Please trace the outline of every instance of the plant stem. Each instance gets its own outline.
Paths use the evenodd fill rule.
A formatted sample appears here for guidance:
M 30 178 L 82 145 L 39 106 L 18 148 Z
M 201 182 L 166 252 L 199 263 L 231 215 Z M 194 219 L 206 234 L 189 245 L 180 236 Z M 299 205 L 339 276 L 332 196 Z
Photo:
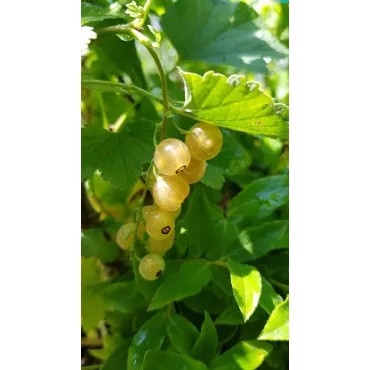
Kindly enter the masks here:
M 173 118 L 172 122 L 175 128 L 182 134 L 187 135 L 185 134 L 190 134 L 190 131 L 184 130 L 177 124 L 174 118 Z
M 134 85 L 128 85 L 123 83 L 119 83 L 108 81 L 89 79 L 82 79 L 81 82 L 82 87 L 87 88 L 87 89 L 96 86 L 100 87 L 105 85 L 108 88 L 115 88 L 122 89 L 124 93 L 128 94 L 133 95 L 136 93 L 150 98 L 151 99 L 163 105 L 163 103 L 162 99 L 155 96 L 150 93 L 149 92 Z M 110 91 L 112 90 L 107 89 L 106 91 Z
M 165 73 L 162 65 L 158 55 L 154 49 L 150 46 L 144 44 L 151 55 L 157 67 L 160 77 L 162 88 L 162 95 L 164 111 L 163 113 L 162 126 L 161 141 L 164 140 L 165 136 L 166 123 L 167 119 L 167 115 L 170 110 L 169 105 L 168 90 Z
M 106 114 L 104 106 L 104 103 L 103 98 L 101 93 L 99 93 L 98 96 L 99 96 L 99 100 L 101 111 L 103 123 L 103 127 L 108 130 L 109 124 Z

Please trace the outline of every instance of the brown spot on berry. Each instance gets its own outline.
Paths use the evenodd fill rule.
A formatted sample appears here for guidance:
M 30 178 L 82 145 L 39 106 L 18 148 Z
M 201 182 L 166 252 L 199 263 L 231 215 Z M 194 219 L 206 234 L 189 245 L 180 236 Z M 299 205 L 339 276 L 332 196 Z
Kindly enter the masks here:
M 161 232 L 163 233 L 161 234 L 167 234 L 171 231 L 171 227 L 169 226 L 164 226 L 166 227 L 162 228 Z
M 162 270 L 160 270 L 156 273 L 156 277 L 157 277 L 161 276 L 162 272 Z
M 176 172 L 176 174 L 178 174 L 182 172 L 186 169 L 187 166 L 185 165 L 181 166 Z

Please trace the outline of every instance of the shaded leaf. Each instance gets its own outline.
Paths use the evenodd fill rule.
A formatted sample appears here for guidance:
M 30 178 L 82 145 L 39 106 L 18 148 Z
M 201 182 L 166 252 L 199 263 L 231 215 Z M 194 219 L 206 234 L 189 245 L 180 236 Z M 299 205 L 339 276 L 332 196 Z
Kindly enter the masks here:
M 236 263 L 229 259 L 228 261 L 228 265 L 230 272 L 231 278 L 231 282 L 235 299 L 243 316 L 244 321 L 247 321 L 257 307 L 258 303 L 261 293 L 261 277 L 258 271 L 253 267 L 248 265 L 244 265 Z
M 194 359 L 186 355 L 182 355 L 166 351 L 159 350 L 155 351 L 150 350 L 145 357 L 143 370 L 207 370 L 207 366 L 201 362 Z
M 214 248 L 214 243 L 218 243 L 217 223 L 224 219 L 221 209 L 211 202 L 209 200 L 206 194 L 204 187 L 199 185 L 194 187 L 189 198 L 188 203 L 187 211 L 184 218 L 184 225 L 187 230 L 190 243 L 190 247 L 191 255 L 198 258 L 203 256 L 209 249 Z
M 211 364 L 208 370 L 253 370 L 259 367 L 262 363 L 267 355 L 268 355 L 272 348 L 270 344 L 260 341 L 249 340 L 251 341 L 243 341 L 239 343 L 215 359 Z
M 201 327 L 201 331 L 199 337 L 196 342 L 192 350 L 192 355 L 196 358 L 207 364 L 209 364 L 216 354 L 218 347 L 218 337 L 216 328 L 211 318 L 207 312 L 205 312 L 205 319 Z
M 276 176 L 269 176 L 256 180 L 252 182 L 233 198 L 229 204 L 228 215 L 231 221 L 235 222 L 240 226 L 244 226 L 265 218 L 272 214 L 275 210 L 284 205 L 288 204 L 289 198 L 289 179 L 288 175 L 278 175 Z
M 239 69 L 244 68 L 254 72 L 267 73 L 266 63 L 261 57 L 283 58 L 288 50 L 283 46 L 267 32 L 260 29 L 252 22 L 257 16 L 256 12 L 244 3 L 233 3 L 216 0 L 179 0 L 167 9 L 161 23 L 165 32 L 177 50 L 181 59 L 187 61 L 202 61 L 219 65 L 230 65 Z
M 165 326 L 165 315 L 163 312 L 159 312 L 146 322 L 143 324 L 134 337 L 128 353 L 127 366 L 128 370 L 142 370 L 145 355 L 148 350 L 151 349 L 155 350 L 160 348 L 163 342 L 166 335 Z
M 113 8 L 105 8 L 91 4 L 87 2 L 81 2 L 81 24 L 87 24 L 93 22 L 102 21 L 106 19 L 126 19 L 128 18 L 121 9 L 120 6 Z
M 261 275 L 262 286 L 262 290 L 260 298 L 259 303 L 268 314 L 271 314 L 274 309 L 281 303 L 283 302 L 283 300 L 281 296 L 275 292 L 275 291 L 270 283 L 262 276 Z
M 103 290 L 102 294 L 106 307 L 115 310 L 119 311 L 123 313 L 132 313 L 137 312 L 138 309 L 146 307 L 146 302 L 142 296 L 141 296 L 136 288 L 136 283 L 132 281 L 130 282 L 121 282 L 112 284 Z
M 208 283 L 211 278 L 211 273 L 209 264 L 203 260 L 198 260 L 200 261 L 187 262 L 182 265 L 179 272 L 164 280 L 154 296 L 148 310 L 154 310 L 162 307 L 169 303 L 180 300 L 186 297 L 195 295 L 200 292 L 203 287 Z
M 175 313 L 168 317 L 166 324 L 167 333 L 173 347 L 179 352 L 183 354 L 189 354 L 199 334 L 198 329 L 194 325 L 194 324 L 182 316 Z
M 215 265 L 211 265 L 212 275 L 212 279 L 213 281 L 222 291 L 231 296 L 233 296 L 232 288 L 231 284 L 230 275 L 229 271 L 223 267 Z
M 121 339 L 114 349 L 110 354 L 103 364 L 101 370 L 115 370 L 119 369 L 122 370 L 126 370 L 127 368 L 127 363 L 128 351 L 130 344 L 130 340 L 127 339 L 123 340 Z
M 242 325 L 244 322 L 243 316 L 235 300 L 234 300 L 228 308 L 223 312 L 221 314 L 216 320 L 215 323 L 218 325 Z
M 223 175 L 224 171 L 224 170 L 220 168 L 209 163 L 207 163 L 206 171 L 205 174 L 201 180 L 202 183 L 212 188 L 217 190 L 221 190 L 224 182 L 225 182 L 225 179 Z
M 289 294 L 285 301 L 281 303 L 274 309 L 269 318 L 263 330 L 257 339 L 276 341 L 284 341 L 289 340 Z
M 263 135 L 275 138 L 288 139 L 289 133 L 289 125 L 287 119 L 288 107 L 283 104 L 276 104 L 271 97 L 266 94 L 259 88 L 259 84 L 253 81 L 249 81 L 243 76 L 233 75 L 229 77 L 210 71 L 201 76 L 198 74 L 180 71 L 181 75 L 183 79 L 185 87 L 185 102 L 184 107 L 180 109 L 186 114 L 198 120 L 234 130 L 255 134 Z
M 143 171 L 142 164 L 150 161 L 153 155 L 154 150 L 152 140 L 152 135 L 154 131 L 154 125 L 149 121 L 144 120 L 129 124 L 126 124 L 123 130 L 118 133 L 113 133 L 98 127 L 87 127 L 81 129 L 81 149 L 82 155 L 81 159 L 82 179 L 89 177 L 96 170 L 100 170 L 103 179 L 110 182 L 113 186 L 124 189 L 132 188 Z
M 85 257 L 95 257 L 106 263 L 112 262 L 116 260 L 119 253 L 119 249 L 118 245 L 112 242 L 107 240 L 103 234 L 102 230 L 98 229 L 90 228 L 92 229 L 83 230 L 81 234 L 81 255 Z

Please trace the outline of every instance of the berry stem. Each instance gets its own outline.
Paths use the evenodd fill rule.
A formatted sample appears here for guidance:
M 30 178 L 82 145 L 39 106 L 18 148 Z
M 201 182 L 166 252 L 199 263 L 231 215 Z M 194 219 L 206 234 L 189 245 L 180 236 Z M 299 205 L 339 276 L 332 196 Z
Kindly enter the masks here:
M 166 78 L 164 70 L 158 55 L 151 45 L 144 44 L 144 45 L 147 49 L 151 55 L 157 67 L 160 77 L 162 88 L 162 95 L 164 111 L 163 114 L 162 124 L 161 141 L 164 140 L 165 136 L 165 132 L 168 112 L 170 112 L 168 90 Z
M 184 130 L 177 124 L 175 118 L 174 119 L 173 117 L 172 122 L 174 126 L 181 134 L 186 135 L 191 133 L 190 131 Z

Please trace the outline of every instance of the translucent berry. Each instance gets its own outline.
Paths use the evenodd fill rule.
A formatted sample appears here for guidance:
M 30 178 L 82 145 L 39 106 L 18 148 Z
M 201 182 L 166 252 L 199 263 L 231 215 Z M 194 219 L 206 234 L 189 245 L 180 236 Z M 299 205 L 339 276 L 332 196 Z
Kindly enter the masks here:
M 120 247 L 122 249 L 126 250 L 132 247 L 133 242 L 134 238 L 134 231 L 137 225 L 133 222 L 129 222 L 123 225 L 122 225 L 117 234 L 116 240 Z
M 190 152 L 186 144 L 180 140 L 172 138 L 163 140 L 156 148 L 154 155 L 154 162 L 156 167 L 161 174 L 172 176 L 180 173 L 186 168 L 190 161 L 191 157 Z
M 170 214 L 173 219 L 176 220 L 179 215 L 180 215 L 181 211 L 181 205 L 179 208 L 174 211 L 165 211 Z
M 204 160 L 199 160 L 192 158 L 188 166 L 181 174 L 188 182 L 190 184 L 196 183 L 202 179 L 205 173 L 206 169 L 206 161 Z
M 142 217 L 144 221 L 147 221 L 148 215 L 153 211 L 159 208 L 157 206 L 153 204 L 153 205 L 144 206 L 142 209 Z
M 157 240 L 163 240 L 170 237 L 174 232 L 175 227 L 175 223 L 173 217 L 168 213 L 160 210 L 156 210 L 151 212 L 148 216 L 147 223 L 147 231 L 149 236 Z
M 222 147 L 223 141 L 222 134 L 220 130 L 217 126 L 202 122 L 199 122 L 190 129 L 190 134 L 187 134 L 186 137 L 185 142 L 189 149 L 192 157 L 199 160 L 208 160 L 214 158 L 220 151 Z
M 140 262 L 139 267 L 139 271 L 142 277 L 146 280 L 155 280 L 161 275 L 164 270 L 165 266 L 165 263 L 161 255 L 150 253 L 143 257 Z
M 175 237 L 175 233 L 173 233 L 169 238 L 162 240 L 158 240 L 151 238 L 149 238 L 146 244 L 146 249 L 151 253 L 156 253 L 162 255 L 164 254 L 173 246 Z
M 190 192 L 190 187 L 188 182 L 181 176 L 164 176 L 158 178 L 156 182 L 153 186 L 153 197 L 157 205 L 161 210 L 168 211 L 176 211 L 181 205 L 189 194 Z

